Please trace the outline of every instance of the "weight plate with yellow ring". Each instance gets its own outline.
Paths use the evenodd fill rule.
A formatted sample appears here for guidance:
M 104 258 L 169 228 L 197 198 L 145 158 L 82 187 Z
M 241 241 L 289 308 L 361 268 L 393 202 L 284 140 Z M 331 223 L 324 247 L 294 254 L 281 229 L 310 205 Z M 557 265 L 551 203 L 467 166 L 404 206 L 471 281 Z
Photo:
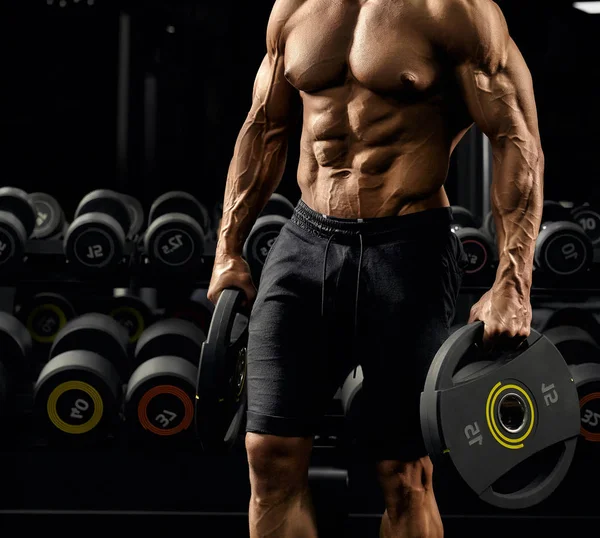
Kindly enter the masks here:
M 433 460 L 449 459 L 465 482 L 481 500 L 500 508 L 521 509 L 538 504 L 547 498 L 563 480 L 572 462 L 580 426 L 579 400 L 576 387 L 567 364 L 557 348 L 546 338 L 534 330 L 518 350 L 492 357 L 481 351 L 484 323 L 476 322 L 460 328 L 449 337 L 435 356 L 428 373 L 421 397 L 421 425 L 426 446 Z
M 121 379 L 115 367 L 106 359 L 94 352 L 82 350 L 75 350 L 62 353 L 52 358 L 43 368 L 34 387 L 34 406 L 36 417 L 40 422 L 44 432 L 54 439 L 68 439 L 75 442 L 94 442 L 105 437 L 118 424 L 119 414 L 119 402 L 121 391 Z
M 75 309 L 70 301 L 65 297 L 60 294 L 51 292 L 42 292 L 16 305 L 15 312 L 18 317 L 26 326 L 35 344 L 50 345 L 53 343 L 56 336 L 65 325 L 76 316 Z

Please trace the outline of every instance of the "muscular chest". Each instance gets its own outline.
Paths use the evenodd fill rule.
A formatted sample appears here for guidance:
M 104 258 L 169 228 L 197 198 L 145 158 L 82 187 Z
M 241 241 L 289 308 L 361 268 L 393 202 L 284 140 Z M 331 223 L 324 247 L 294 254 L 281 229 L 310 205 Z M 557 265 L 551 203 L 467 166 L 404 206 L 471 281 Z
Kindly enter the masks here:
M 285 61 L 286 77 L 299 90 L 311 93 L 342 85 L 349 75 L 369 89 L 380 92 L 424 92 L 431 88 L 440 77 L 441 68 L 435 57 L 434 51 L 414 12 L 415 7 L 406 8 L 399 2 L 371 0 L 361 5 L 358 1 L 338 0 L 312 0 L 307 2 L 291 21 L 287 29 L 285 41 Z

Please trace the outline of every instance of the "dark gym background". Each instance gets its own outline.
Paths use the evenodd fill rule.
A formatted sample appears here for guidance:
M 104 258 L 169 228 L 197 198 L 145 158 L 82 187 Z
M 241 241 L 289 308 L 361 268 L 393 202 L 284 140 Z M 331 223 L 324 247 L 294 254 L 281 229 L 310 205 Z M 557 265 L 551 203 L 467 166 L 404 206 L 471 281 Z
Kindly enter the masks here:
M 252 82 L 264 52 L 265 28 L 273 1 L 237 2 L 196 0 L 127 2 L 114 0 L 3 0 L 0 7 L 1 105 L 3 185 L 13 185 L 29 191 L 46 191 L 58 197 L 69 216 L 82 196 L 95 188 L 113 188 L 134 194 L 147 206 L 161 192 L 182 187 L 210 206 L 221 198 L 236 136 L 250 106 Z M 570 1 L 534 2 L 519 0 L 499 0 L 513 36 L 532 70 L 546 161 L 545 198 L 581 202 L 600 198 L 597 174 L 600 110 L 597 55 L 600 18 L 574 9 Z M 114 474 L 123 480 L 123 489 L 115 493 L 102 469 L 92 469 L 88 479 L 99 480 L 99 496 L 127 499 L 127 481 L 148 470 L 141 467 L 132 471 L 122 462 L 115 462 Z M 468 167 L 469 152 L 463 147 L 454 155 L 447 188 L 453 203 L 465 203 L 466 193 L 482 187 L 457 180 L 461 171 Z M 295 201 L 299 194 L 295 182 L 298 143 L 291 142 L 286 174 L 279 191 Z M 74 465 L 65 479 L 64 469 L 53 469 L 54 480 L 65 480 L 75 492 L 79 469 L 94 460 L 90 455 L 73 455 Z M 176 477 L 189 472 L 185 467 L 169 467 L 176 474 L 169 484 L 176 488 Z M 227 496 L 227 485 L 214 478 L 219 495 Z M 94 502 L 82 498 L 80 507 L 91 509 Z M 56 499 L 48 499 L 48 508 L 61 505 Z M 194 470 L 200 482 L 205 475 L 198 469 Z M 41 456 L 29 455 L 19 462 L 25 466 L 27 459 Z M 227 480 L 236 474 L 232 468 Z M 163 505 L 165 510 L 179 507 Z

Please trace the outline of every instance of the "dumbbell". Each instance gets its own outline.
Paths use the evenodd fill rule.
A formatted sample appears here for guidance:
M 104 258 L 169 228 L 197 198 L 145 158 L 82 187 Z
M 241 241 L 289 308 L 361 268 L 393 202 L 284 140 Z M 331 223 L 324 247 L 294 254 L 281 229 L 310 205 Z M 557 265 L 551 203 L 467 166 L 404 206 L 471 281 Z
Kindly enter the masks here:
M 156 269 L 165 271 L 187 271 L 198 267 L 202 262 L 202 256 L 204 251 L 206 237 L 210 230 L 211 223 L 208 211 L 195 197 L 188 193 L 180 191 L 172 191 L 159 196 L 152 204 L 148 218 L 149 225 L 144 235 L 143 244 L 147 261 Z
M 574 222 L 580 225 L 592 243 L 595 248 L 600 244 L 600 211 L 593 205 L 589 203 L 583 203 L 585 204 L 575 207 L 571 212 L 571 217 Z
M 120 419 L 119 415 L 123 384 L 128 378 L 131 370 L 127 352 L 128 335 L 126 329 L 109 316 L 99 313 L 87 313 L 69 322 L 56 337 L 49 354 L 50 359 L 43 368 L 34 386 L 34 411 L 43 430 L 51 440 L 87 443 L 92 443 L 104 438 L 116 427 Z
M 127 422 L 135 438 L 174 439 L 188 438 L 193 433 L 194 401 L 196 390 L 197 367 L 203 343 L 206 339 L 205 333 L 198 327 L 186 320 L 170 318 L 158 321 L 148 328 L 139 339 L 135 352 L 135 362 L 138 366 L 129 379 L 125 400 L 125 411 Z
M 473 214 L 466 208 L 459 206 L 451 206 L 453 218 L 451 228 L 460 240 L 470 263 L 465 270 L 465 274 L 476 274 L 489 268 L 493 263 L 495 249 L 490 236 L 484 231 L 478 228 L 476 220 Z
M 15 314 L 26 327 L 35 345 L 48 346 L 52 344 L 56 336 L 68 322 L 76 317 L 75 308 L 67 298 L 60 294 L 52 292 L 41 292 L 29 297 L 18 298 L 15 304 Z
M 169 294 L 170 296 L 167 300 L 167 304 L 165 310 L 165 318 L 171 318 L 184 319 L 191 322 L 200 328 L 207 335 L 215 306 L 207 297 L 207 289 L 196 289 L 189 297 L 182 300 Z
M 25 326 L 15 317 L 5 312 L 0 312 L 0 416 L 4 415 L 14 401 L 15 389 L 24 381 L 28 379 L 31 370 L 30 357 L 32 346 L 32 340 Z
M 36 211 L 26 192 L 20 189 L 12 187 L 1 187 L 0 192 L 0 270 L 7 271 L 13 270 L 23 261 L 25 254 L 25 245 L 27 240 L 33 233 L 36 221 Z
M 543 334 L 557 347 L 569 365 L 591 362 L 600 362 L 600 325 L 592 312 L 577 307 L 567 307 L 554 312 L 541 327 Z
M 36 211 L 36 218 L 35 227 L 31 237 L 35 239 L 60 239 L 64 234 L 68 226 L 64 212 L 60 204 L 54 197 L 49 194 L 41 192 L 35 192 L 28 195 L 29 199 Z
M 546 272 L 558 276 L 571 276 L 583 273 L 589 268 L 593 260 L 593 247 L 590 239 L 579 225 L 571 221 L 571 212 L 556 201 L 544 201 L 542 224 L 536 244 L 534 257 L 536 266 Z
M 282 228 L 288 221 L 294 210 L 294 205 L 281 195 L 274 193 L 268 202 L 253 226 L 245 242 L 243 249 L 243 256 L 249 265 L 252 277 L 255 283 L 259 282 L 263 267 L 266 261 L 268 253 L 275 242 Z
M 135 346 L 142 333 L 148 327 L 154 322 L 154 314 L 150 306 L 139 296 L 126 289 L 118 288 L 113 290 L 113 297 L 109 300 L 105 313 L 120 323 L 128 331 L 129 343 L 130 347 Z
M 123 259 L 125 252 L 125 243 L 132 223 L 129 210 L 121 194 L 106 189 L 92 191 L 83 198 L 76 209 L 73 222 L 69 225 L 63 241 L 64 250 L 67 260 L 79 270 L 110 270 L 117 266 Z

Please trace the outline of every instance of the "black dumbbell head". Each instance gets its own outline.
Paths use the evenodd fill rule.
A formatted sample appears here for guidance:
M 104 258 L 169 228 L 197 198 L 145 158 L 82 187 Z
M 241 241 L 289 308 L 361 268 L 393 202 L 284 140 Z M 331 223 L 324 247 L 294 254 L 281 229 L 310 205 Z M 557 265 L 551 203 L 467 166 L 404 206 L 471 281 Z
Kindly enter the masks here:
M 470 274 L 475 274 L 490 268 L 494 260 L 494 248 L 487 234 L 476 228 L 458 228 L 455 232 L 461 242 L 468 259 L 468 265 L 465 269 L 465 273 Z
M 294 205 L 284 196 L 278 193 L 273 193 L 259 216 L 275 215 L 279 215 L 286 218 L 291 218 L 294 212 Z
M 150 209 L 149 216 L 149 224 L 161 216 L 172 213 L 180 213 L 189 216 L 200 225 L 205 234 L 210 230 L 210 216 L 207 209 L 194 196 L 189 193 L 181 191 L 170 191 L 159 196 L 153 203 Z
M 558 276 L 572 276 L 587 271 L 593 260 L 593 248 L 590 240 L 581 227 L 571 222 L 559 221 L 554 221 L 549 224 L 543 224 L 536 243 L 535 256 L 535 262 L 537 266 L 550 274 Z
M 114 191 L 106 189 L 98 189 L 87 194 L 80 202 L 75 212 L 75 218 L 91 213 L 103 213 L 111 216 L 118 222 L 125 234 L 129 231 L 131 224 L 130 212 L 122 195 Z
M 453 229 L 464 228 L 476 228 L 477 226 L 475 217 L 471 211 L 461 206 L 451 206 L 452 214 L 452 222 L 451 226 Z
M 36 219 L 35 228 L 31 237 L 37 239 L 47 239 L 54 238 L 63 233 L 65 222 L 65 216 L 60 204 L 54 197 L 49 194 L 41 192 L 29 193 L 29 198 L 35 209 L 36 213 Z
M 117 321 L 127 330 L 129 337 L 129 344 L 132 345 L 136 344 L 145 329 L 151 325 L 153 321 L 153 313 L 147 304 L 140 298 L 136 296 L 125 294 L 113 298 L 109 303 L 107 314 Z
M 60 294 L 51 292 L 43 292 L 28 298 L 18 305 L 18 317 L 25 325 L 35 343 L 47 345 L 51 344 L 60 330 L 71 320 L 75 317 L 75 309 L 69 300 Z
M 588 204 L 585 204 L 574 209 L 571 213 L 573 221 L 581 226 L 591 240 L 593 245 L 596 246 L 600 244 L 600 211 L 595 207 Z
M 168 318 L 156 322 L 147 329 L 138 340 L 135 351 L 135 363 L 138 365 L 153 358 L 166 355 L 177 356 L 186 360 L 196 366 L 199 359 L 203 343 L 206 339 L 206 335 L 200 328 L 189 321 L 182 319 Z
M 571 221 L 572 219 L 570 210 L 558 202 L 550 200 L 545 200 L 543 204 L 542 224 L 546 223 L 557 222 Z
M 257 219 L 244 245 L 243 251 L 243 255 L 250 267 L 253 278 L 258 281 L 269 252 L 284 225 L 290 220 L 278 215 L 269 215 Z
M 129 381 L 125 398 L 125 411 L 128 425 L 134 435 L 165 440 L 172 440 L 190 436 L 193 432 L 194 402 L 196 387 L 197 368 L 187 360 L 176 356 L 161 356 L 150 359 L 139 366 L 133 373 Z
M 52 358 L 43 368 L 34 387 L 34 408 L 36 416 L 47 434 L 53 439 L 59 439 L 82 443 L 93 442 L 105 436 L 118 424 L 121 394 L 121 379 L 115 367 L 104 357 L 90 350 L 71 350 L 62 353 Z
M 62 329 L 56 337 L 49 354 L 51 358 L 68 351 L 77 350 L 83 350 L 92 351 L 100 355 L 113 364 L 122 379 L 126 379 L 131 371 L 127 350 L 129 338 L 127 330 L 115 320 L 109 316 L 99 313 L 87 313 L 72 320 Z
M 33 343 L 30 335 L 25 326 L 15 317 L 5 312 L 0 312 L 0 361 L 9 373 L 19 378 L 26 377 L 30 370 L 30 356 Z
M 20 189 L 13 187 L 2 187 L 0 190 L 0 211 L 11 213 L 21 222 L 25 230 L 28 239 L 34 231 L 36 220 L 36 211 L 26 192 Z

